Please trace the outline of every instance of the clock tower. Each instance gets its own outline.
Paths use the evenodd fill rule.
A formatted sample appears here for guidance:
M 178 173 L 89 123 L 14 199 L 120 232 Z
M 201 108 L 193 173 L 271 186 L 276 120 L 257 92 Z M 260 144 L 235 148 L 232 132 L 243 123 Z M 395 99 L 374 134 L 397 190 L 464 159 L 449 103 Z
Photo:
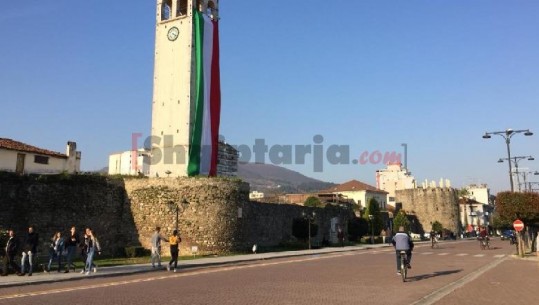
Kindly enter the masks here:
M 157 0 L 154 76 L 153 85 L 151 143 L 151 153 L 150 176 L 154 177 L 206 175 L 214 176 L 217 160 L 217 144 L 219 124 L 220 108 L 219 48 L 218 25 L 218 0 Z

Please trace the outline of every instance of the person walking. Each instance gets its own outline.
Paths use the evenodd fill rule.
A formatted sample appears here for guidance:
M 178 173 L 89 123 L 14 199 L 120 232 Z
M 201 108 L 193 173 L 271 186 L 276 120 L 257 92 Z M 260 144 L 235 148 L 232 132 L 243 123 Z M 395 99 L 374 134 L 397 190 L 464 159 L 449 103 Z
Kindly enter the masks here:
M 58 268 L 57 272 L 61 272 L 62 268 L 62 254 L 64 250 L 64 239 L 61 235 L 61 232 L 57 231 L 54 235 L 51 240 L 51 242 L 49 252 L 49 262 L 47 268 L 44 272 L 50 272 L 52 264 L 55 258 L 57 260 Z
M 73 262 L 73 257 L 75 254 L 77 248 L 80 244 L 80 238 L 77 232 L 76 231 L 76 227 L 72 226 L 70 230 L 70 234 L 67 238 L 65 244 L 67 251 L 66 263 L 66 267 L 64 273 L 68 273 L 72 265 L 73 269 L 73 272 L 75 272 L 75 266 Z
M 168 265 L 167 266 L 167 271 L 170 271 L 173 263 L 174 263 L 173 270 L 175 272 L 177 271 L 177 267 L 179 251 L 179 243 L 181 242 L 181 238 L 178 234 L 178 230 L 174 230 L 172 236 L 171 235 L 169 239 L 170 249 L 171 259 Z
M 161 267 L 161 241 L 163 240 L 167 242 L 168 242 L 168 240 L 160 235 L 160 230 L 162 229 L 158 226 L 157 226 L 151 238 L 151 260 L 152 268 L 155 268 L 155 264 L 156 260 L 159 268 Z
M 339 241 L 341 247 L 344 247 L 344 233 L 341 227 L 339 225 L 337 232 L 338 241 Z
M 101 254 L 101 248 L 98 240 L 93 231 L 89 228 L 86 229 L 86 234 L 88 237 L 87 242 L 88 240 L 87 249 L 87 256 L 85 268 L 85 274 L 88 276 L 93 265 L 93 272 L 97 272 L 97 268 L 93 263 L 93 261 L 95 253 Z
M 83 274 L 85 273 L 85 266 L 87 258 L 88 244 L 88 236 L 86 233 L 86 231 L 90 228 L 86 228 L 83 238 L 83 241 L 82 239 L 80 244 L 81 252 L 81 256 L 83 263 L 83 267 L 80 273 Z
M 38 234 L 34 230 L 33 226 L 28 226 L 28 232 L 25 238 L 23 245 L 21 263 L 21 270 L 20 274 L 21 276 L 25 275 L 26 267 L 26 262 L 28 259 L 28 276 L 32 276 L 34 259 L 37 252 L 37 247 L 39 242 L 39 238 Z
M 15 236 L 15 231 L 9 228 L 8 233 L 9 238 L 6 244 L 5 251 L 5 255 L 3 261 L 3 271 L 0 275 L 3 276 L 7 276 L 9 273 L 9 267 L 11 267 L 15 273 L 20 274 L 20 267 L 16 264 L 15 260 L 15 256 L 17 252 L 19 245 L 18 239 Z

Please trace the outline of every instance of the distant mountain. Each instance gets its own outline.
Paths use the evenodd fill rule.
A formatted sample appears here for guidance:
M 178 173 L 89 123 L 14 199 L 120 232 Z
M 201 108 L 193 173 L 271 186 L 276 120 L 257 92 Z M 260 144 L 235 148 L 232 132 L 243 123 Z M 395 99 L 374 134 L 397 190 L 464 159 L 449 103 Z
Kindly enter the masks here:
M 321 181 L 316 179 L 310 178 L 295 171 L 269 164 L 258 164 L 250 163 L 246 164 L 238 164 L 238 176 L 251 185 L 251 191 L 255 190 L 269 194 L 292 193 L 302 193 L 315 192 L 321 190 L 330 188 L 336 185 L 336 184 Z

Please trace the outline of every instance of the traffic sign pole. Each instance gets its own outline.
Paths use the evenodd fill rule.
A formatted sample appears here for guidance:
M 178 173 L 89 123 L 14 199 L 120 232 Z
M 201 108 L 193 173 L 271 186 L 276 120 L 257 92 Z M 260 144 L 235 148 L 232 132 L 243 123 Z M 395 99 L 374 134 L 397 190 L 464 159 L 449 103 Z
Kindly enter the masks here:
M 514 229 L 518 232 L 522 231 L 524 227 L 524 223 L 520 220 L 518 219 L 514 221 L 513 224 Z
M 524 257 L 524 247 L 523 243 L 522 234 L 521 232 L 524 228 L 524 223 L 519 219 L 518 219 L 514 221 L 513 224 L 514 229 L 518 232 L 518 253 L 517 253 L 520 257 Z

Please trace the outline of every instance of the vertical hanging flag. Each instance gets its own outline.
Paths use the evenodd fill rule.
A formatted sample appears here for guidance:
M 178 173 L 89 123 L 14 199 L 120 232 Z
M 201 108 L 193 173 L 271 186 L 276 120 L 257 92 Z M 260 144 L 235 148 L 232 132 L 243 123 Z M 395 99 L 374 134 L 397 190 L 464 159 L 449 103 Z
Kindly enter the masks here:
M 220 117 L 220 104 L 221 100 L 220 85 L 218 23 L 199 11 L 195 10 L 193 14 L 193 18 L 195 45 L 195 63 L 196 67 L 192 73 L 196 73 L 195 78 L 196 83 L 195 110 L 194 122 L 189 150 L 188 176 L 201 175 L 216 176 L 218 140 Z

